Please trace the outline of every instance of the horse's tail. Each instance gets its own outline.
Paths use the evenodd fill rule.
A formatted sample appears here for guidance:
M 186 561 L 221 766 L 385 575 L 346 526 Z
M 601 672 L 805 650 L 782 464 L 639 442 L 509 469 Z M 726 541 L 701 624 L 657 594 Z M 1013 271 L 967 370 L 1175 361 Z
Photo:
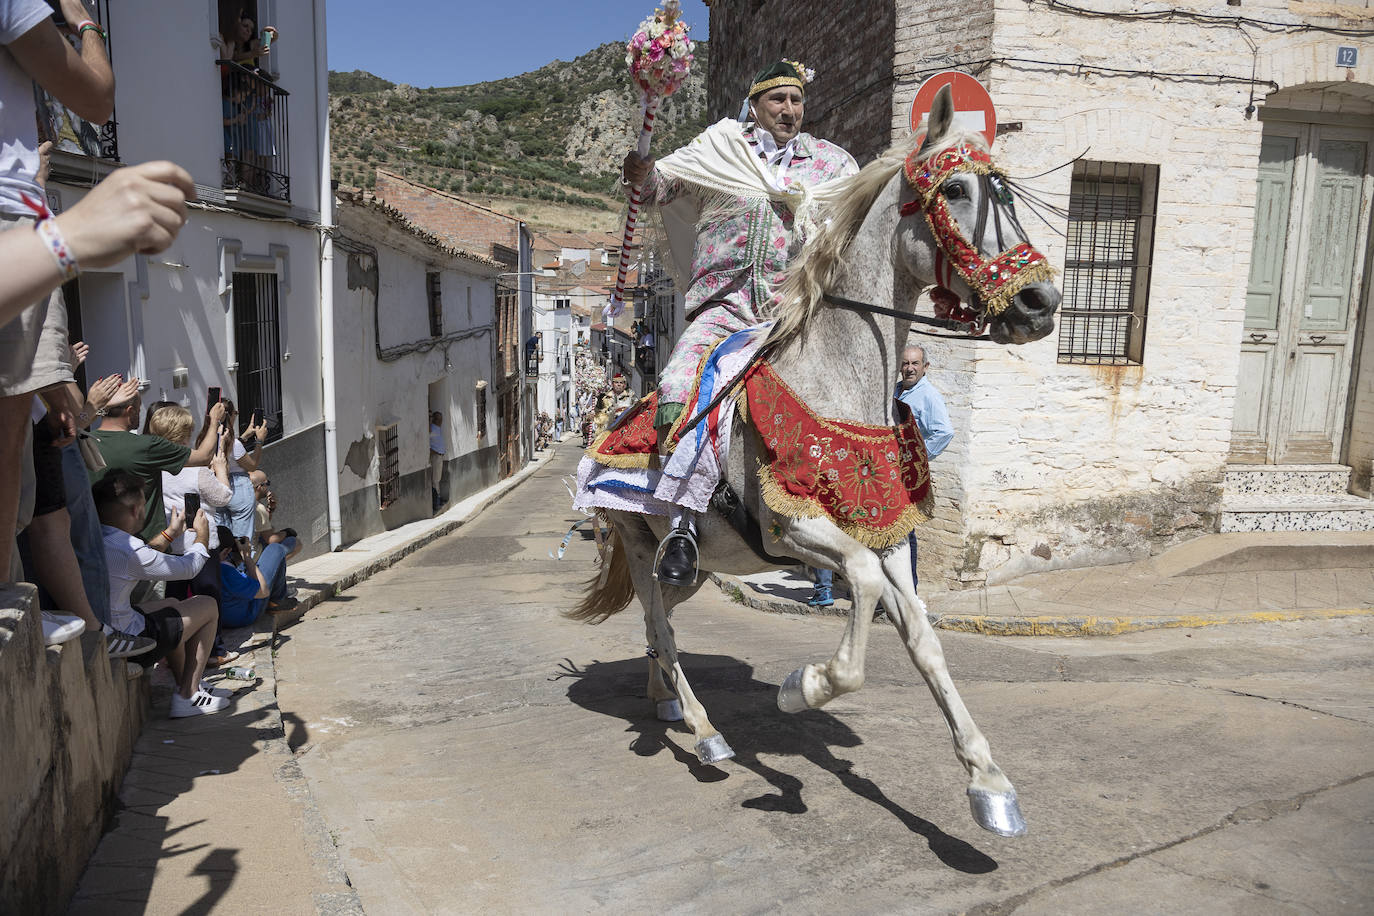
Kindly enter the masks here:
M 587 582 L 587 593 L 578 605 L 562 613 L 569 619 L 598 624 L 626 608 L 634 598 L 635 593 L 627 553 L 616 529 L 612 527 L 606 546 L 606 556 L 602 563 L 610 564 Z

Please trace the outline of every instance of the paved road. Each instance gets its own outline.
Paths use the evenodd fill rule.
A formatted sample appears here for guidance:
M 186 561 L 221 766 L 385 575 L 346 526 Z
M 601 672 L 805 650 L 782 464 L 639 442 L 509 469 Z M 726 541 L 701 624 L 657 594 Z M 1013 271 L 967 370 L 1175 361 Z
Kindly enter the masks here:
M 590 568 L 593 545 L 576 539 L 561 563 L 548 558 L 573 516 L 560 477 L 571 472 L 577 451 L 565 445 L 554 461 L 473 523 L 309 614 L 289 632 L 277 661 L 280 702 L 288 734 L 362 904 L 368 913 L 583 912 L 968 912 L 982 914 L 1138 912 L 1367 913 L 1374 893 L 1374 688 L 1367 619 L 1153 632 L 1091 641 L 941 634 L 956 682 L 1021 797 L 1032 833 L 1014 841 L 983 832 L 968 817 L 963 776 L 935 706 L 890 627 L 875 627 L 866 688 L 816 711 L 789 717 L 775 709 L 776 685 L 798 664 L 827 658 L 839 639 L 841 620 L 762 614 L 705 588 L 675 618 L 689 677 L 738 757 L 716 768 L 697 764 L 686 728 L 656 722 L 644 693 L 643 620 L 631 610 L 595 628 L 560 619 Z

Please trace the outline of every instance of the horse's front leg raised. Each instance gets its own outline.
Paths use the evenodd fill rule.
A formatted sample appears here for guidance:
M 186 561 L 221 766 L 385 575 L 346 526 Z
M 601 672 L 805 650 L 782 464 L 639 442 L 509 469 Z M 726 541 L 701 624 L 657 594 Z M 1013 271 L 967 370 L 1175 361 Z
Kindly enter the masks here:
M 818 708 L 841 694 L 857 691 L 863 686 L 866 649 L 875 607 L 883 592 L 885 580 L 880 562 L 874 553 L 846 536 L 828 522 L 812 519 L 792 522 L 804 528 L 827 527 L 834 533 L 828 548 L 832 551 L 844 551 L 837 565 L 851 587 L 852 605 L 847 625 L 839 646 L 830 660 L 823 665 L 809 664 L 793 671 L 780 687 L 777 702 L 781 711 L 795 713 L 810 708 Z
M 889 581 L 889 595 L 898 600 L 885 602 L 885 606 L 914 664 L 926 682 L 943 714 L 954 744 L 956 755 L 971 777 L 967 791 L 973 818 L 983 828 L 1003 836 L 1021 836 L 1028 831 L 1011 782 L 992 758 L 989 743 L 965 706 L 950 676 L 941 645 L 927 617 L 925 605 L 916 594 L 912 582 L 907 551 L 898 550 L 884 558 L 883 566 Z

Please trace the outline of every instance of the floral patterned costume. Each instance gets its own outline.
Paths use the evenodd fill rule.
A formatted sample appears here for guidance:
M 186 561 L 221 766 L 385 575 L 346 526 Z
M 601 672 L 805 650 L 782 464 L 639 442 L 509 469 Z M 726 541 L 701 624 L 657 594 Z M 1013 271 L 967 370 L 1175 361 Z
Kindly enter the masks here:
M 655 425 L 672 423 L 681 413 L 692 388 L 701 357 L 712 344 L 734 332 L 768 319 L 775 290 L 782 280 L 782 272 L 799 251 L 803 240 L 794 231 L 794 214 L 784 202 L 754 201 L 736 196 L 735 207 L 713 207 L 698 224 L 686 304 L 687 324 L 659 378 L 659 409 Z M 798 185 L 809 188 L 826 181 L 854 174 L 859 170 L 854 160 L 842 147 L 800 132 L 792 143 L 790 154 L 767 169 L 777 174 L 778 187 L 785 189 Z M 662 178 L 655 170 L 647 180 L 642 195 L 646 202 L 661 206 L 693 192 L 693 188 L 676 178 Z M 761 140 L 762 129 L 739 127 L 760 159 L 768 159 L 771 136 Z

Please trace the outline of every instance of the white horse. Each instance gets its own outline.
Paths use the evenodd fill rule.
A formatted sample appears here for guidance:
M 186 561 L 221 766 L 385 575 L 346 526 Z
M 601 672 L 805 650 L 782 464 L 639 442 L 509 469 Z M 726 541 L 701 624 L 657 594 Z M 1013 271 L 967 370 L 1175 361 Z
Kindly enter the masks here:
M 899 143 L 852 178 L 850 192 L 828 214 L 828 224 L 811 239 L 783 285 L 769 359 L 778 375 L 817 415 L 868 424 L 896 425 L 892 388 L 910 319 L 834 305 L 839 298 L 891 308 L 894 303 L 911 303 L 938 278 L 986 319 L 994 342 L 1025 343 L 1049 334 L 1060 297 L 1041 262 L 1037 281 L 1002 287 L 1001 308 L 991 315 L 987 267 L 1005 258 L 1016 242 L 1026 243 L 1012 208 L 1010 192 L 992 167 L 981 135 L 953 131 L 951 99 L 944 90 L 933 105 L 927 142 L 914 154 L 910 142 Z M 769 552 L 842 573 L 852 590 L 853 607 L 839 648 L 826 663 L 804 665 L 785 678 L 777 702 L 785 713 L 816 708 L 863 685 L 866 647 L 875 607 L 880 600 L 948 722 L 958 759 L 969 774 L 968 794 L 974 819 L 986 829 L 1011 837 L 1027 830 L 1011 782 L 993 760 L 988 743 L 964 705 L 950 677 L 940 645 L 913 584 L 906 540 L 879 553 L 847 534 L 827 517 L 794 518 L 772 512 L 760 493 L 757 470 L 766 457 L 758 434 L 737 412 L 725 478 L 770 538 Z M 663 720 L 685 719 L 697 739 L 695 749 L 703 763 L 716 763 L 734 755 L 693 693 L 679 660 L 669 614 L 699 588 L 662 585 L 654 576 L 656 547 L 668 529 L 667 518 L 607 509 L 614 543 L 605 569 L 569 617 L 597 623 L 624 609 L 637 594 L 644 609 L 651 661 L 648 692 Z M 699 518 L 700 568 L 744 576 L 779 567 L 758 557 L 734 528 L 715 512 Z M 915 182 L 935 156 L 951 150 L 964 166 Z M 940 262 L 962 257 L 966 263 L 951 272 Z M 943 232 L 941 220 L 924 218 L 935 209 L 946 213 Z

